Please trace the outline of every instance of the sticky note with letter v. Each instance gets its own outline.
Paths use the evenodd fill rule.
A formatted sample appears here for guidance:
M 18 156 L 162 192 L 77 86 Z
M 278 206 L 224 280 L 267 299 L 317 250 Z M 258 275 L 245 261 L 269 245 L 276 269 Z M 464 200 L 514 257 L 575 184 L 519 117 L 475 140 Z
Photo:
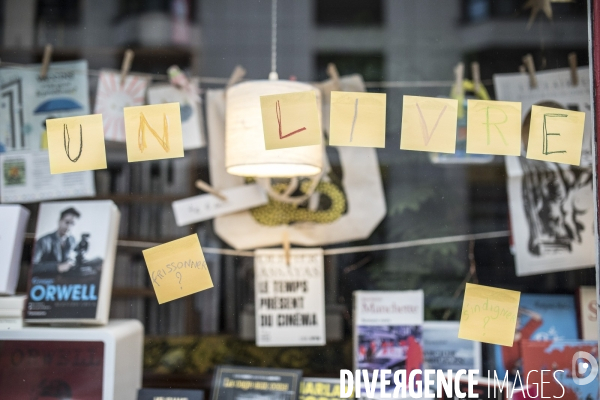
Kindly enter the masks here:
M 183 157 L 184 154 L 179 102 L 153 105 L 130 107 L 123 108 L 128 161 L 133 162 L 151 160 Z
M 472 100 L 468 100 L 466 153 L 481 154 L 510 155 L 517 156 L 521 154 L 521 102 L 514 102 L 479 100 Z
M 584 112 L 538 106 L 532 106 L 529 135 L 527 151 L 527 158 L 538 160 L 568 164 L 580 166 L 580 161 L 582 149 L 585 118 Z
M 211 288 L 213 285 L 197 234 L 193 234 L 143 251 L 144 257 L 155 293 L 160 304 Z
M 329 140 L 329 144 L 333 146 L 351 146 L 385 148 L 386 93 L 338 92 L 333 91 L 331 95 Z
M 466 285 L 459 329 L 458 338 L 508 346 L 513 346 L 520 298 L 520 292 L 486 286 L 466 283 Z
M 458 101 L 453 99 L 436 98 L 404 95 L 403 102 L 402 123 L 400 149 L 444 153 L 455 153 L 456 140 Z
M 50 169 L 51 174 L 55 174 L 102 169 L 107 168 L 102 118 L 100 114 L 52 119 L 46 120 Z
M 264 96 L 260 97 L 262 120 L 266 150 L 315 145 L 321 144 L 322 135 L 315 91 L 311 90 L 304 92 L 296 92 Z

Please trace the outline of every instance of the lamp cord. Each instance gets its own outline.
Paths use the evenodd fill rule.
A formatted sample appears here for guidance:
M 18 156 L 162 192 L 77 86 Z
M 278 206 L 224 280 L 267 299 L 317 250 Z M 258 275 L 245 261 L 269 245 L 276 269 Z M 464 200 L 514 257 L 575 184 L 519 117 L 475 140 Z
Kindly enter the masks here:
M 271 33 L 272 37 L 271 44 L 271 71 L 269 75 L 269 80 L 278 80 L 278 75 L 276 70 L 277 68 L 277 0 L 272 0 L 272 13 L 271 18 L 272 16 Z

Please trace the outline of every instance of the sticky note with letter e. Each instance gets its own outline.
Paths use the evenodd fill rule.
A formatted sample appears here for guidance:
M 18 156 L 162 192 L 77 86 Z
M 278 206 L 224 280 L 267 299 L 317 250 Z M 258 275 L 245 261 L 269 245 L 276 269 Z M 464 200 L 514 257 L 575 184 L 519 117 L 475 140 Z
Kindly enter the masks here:
M 143 254 L 148 270 L 159 304 L 174 300 L 213 287 L 213 285 L 197 234 L 193 234 L 149 249 L 143 250 Z
M 102 116 L 101 114 L 51 119 L 46 120 L 49 162 L 51 174 L 56 174 L 108 168 L 107 167 Z
M 385 148 L 386 97 L 386 93 L 340 92 L 331 92 L 330 115 L 329 144 L 333 146 L 351 146 Z
M 466 283 L 464 299 L 459 328 L 458 338 L 508 346 L 513 346 L 520 296 L 520 292 L 486 286 Z
M 515 102 L 480 100 L 476 100 L 468 99 L 467 124 L 467 129 L 466 152 L 472 154 L 481 154 L 510 155 L 517 156 L 521 154 L 521 102 Z
M 321 144 L 322 134 L 318 111 L 315 91 L 309 91 L 260 96 L 262 120 L 266 150 L 305 146 Z
M 581 154 L 582 150 L 585 118 L 584 112 L 538 106 L 532 106 L 528 144 L 526 157 L 531 159 L 575 165 L 580 165 Z
M 128 161 L 133 162 L 151 160 L 184 157 L 180 110 L 180 103 L 167 103 L 163 104 L 129 107 L 123 109 L 124 115 L 126 142 Z
M 456 141 L 458 101 L 453 99 L 436 98 L 404 95 L 403 100 L 402 123 L 400 149 L 444 153 L 455 153 Z

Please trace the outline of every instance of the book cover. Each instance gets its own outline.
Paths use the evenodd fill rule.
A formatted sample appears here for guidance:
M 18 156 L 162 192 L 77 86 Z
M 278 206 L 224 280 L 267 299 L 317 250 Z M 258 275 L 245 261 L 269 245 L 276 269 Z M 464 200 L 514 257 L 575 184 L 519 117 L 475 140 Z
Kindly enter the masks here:
M 26 321 L 32 323 L 67 322 L 95 324 L 105 324 L 108 320 L 119 219 L 119 212 L 113 201 L 80 201 L 78 202 L 54 202 L 41 204 L 37 224 L 34 248 L 28 283 L 28 301 L 26 313 Z
M 215 372 L 213 381 L 212 400 L 297 400 L 299 393 L 299 387 L 302 376 L 302 370 L 246 367 L 222 366 L 218 366 Z
M 204 393 L 202 390 L 180 389 L 155 389 L 146 388 L 142 389 L 139 389 L 138 393 L 137 400 L 165 400 L 169 399 L 178 400 L 204 400 Z
M 595 286 L 583 286 L 578 288 L 576 296 L 576 301 L 577 305 L 580 339 L 587 340 L 598 340 L 598 333 L 597 314 L 598 308 L 596 290 Z
M 299 396 L 299 400 L 317 400 L 340 399 L 340 379 L 332 378 L 323 378 L 303 377 L 300 383 Z M 355 396 L 351 396 L 352 399 Z
M 16 287 L 21 265 L 21 260 L 25 231 L 30 214 L 29 210 L 19 205 L 0 205 L 0 225 L 2 229 L 0 233 L 0 294 L 6 294 L 11 295 L 15 293 Z
M 481 367 L 481 343 L 476 341 L 466 340 L 458 338 L 458 332 L 460 323 L 457 321 L 425 321 L 423 325 L 423 334 L 422 338 L 424 358 L 423 369 L 438 369 L 446 371 L 450 370 L 454 373 L 461 369 L 470 370 L 474 369 L 478 370 L 483 374 Z

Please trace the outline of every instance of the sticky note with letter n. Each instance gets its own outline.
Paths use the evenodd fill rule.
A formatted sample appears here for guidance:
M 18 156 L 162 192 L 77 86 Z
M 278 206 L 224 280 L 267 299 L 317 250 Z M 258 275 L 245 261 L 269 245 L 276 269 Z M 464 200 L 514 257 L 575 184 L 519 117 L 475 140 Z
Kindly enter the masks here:
M 467 126 L 467 137 L 466 152 L 473 154 L 481 154 L 510 155 L 517 156 L 521 154 L 521 102 L 514 102 L 479 100 L 474 100 L 468 99 Z
M 538 160 L 568 164 L 580 166 L 580 161 L 582 149 L 585 118 L 584 112 L 538 106 L 532 106 L 529 135 L 527 153 L 527 158 Z
M 457 119 L 458 101 L 453 99 L 436 98 L 404 95 L 403 100 L 402 123 L 400 149 L 444 153 L 455 153 L 456 141 Z
M 385 148 L 386 93 L 340 92 L 333 91 L 331 95 L 329 144 L 333 146 L 351 146 Z
M 102 116 L 101 114 L 51 119 L 46 120 L 50 169 L 51 174 L 56 174 L 108 168 L 107 167 Z
M 213 285 L 197 234 L 194 234 L 142 251 L 159 304 L 174 300 L 213 287 Z
M 179 103 L 166 103 L 153 105 L 130 107 L 123 108 L 124 115 L 126 142 L 128 161 L 133 162 L 151 160 L 184 157 L 183 140 Z
M 262 120 L 266 150 L 315 145 L 321 144 L 322 134 L 315 91 L 311 90 L 303 92 L 295 92 L 263 96 L 260 97 Z

